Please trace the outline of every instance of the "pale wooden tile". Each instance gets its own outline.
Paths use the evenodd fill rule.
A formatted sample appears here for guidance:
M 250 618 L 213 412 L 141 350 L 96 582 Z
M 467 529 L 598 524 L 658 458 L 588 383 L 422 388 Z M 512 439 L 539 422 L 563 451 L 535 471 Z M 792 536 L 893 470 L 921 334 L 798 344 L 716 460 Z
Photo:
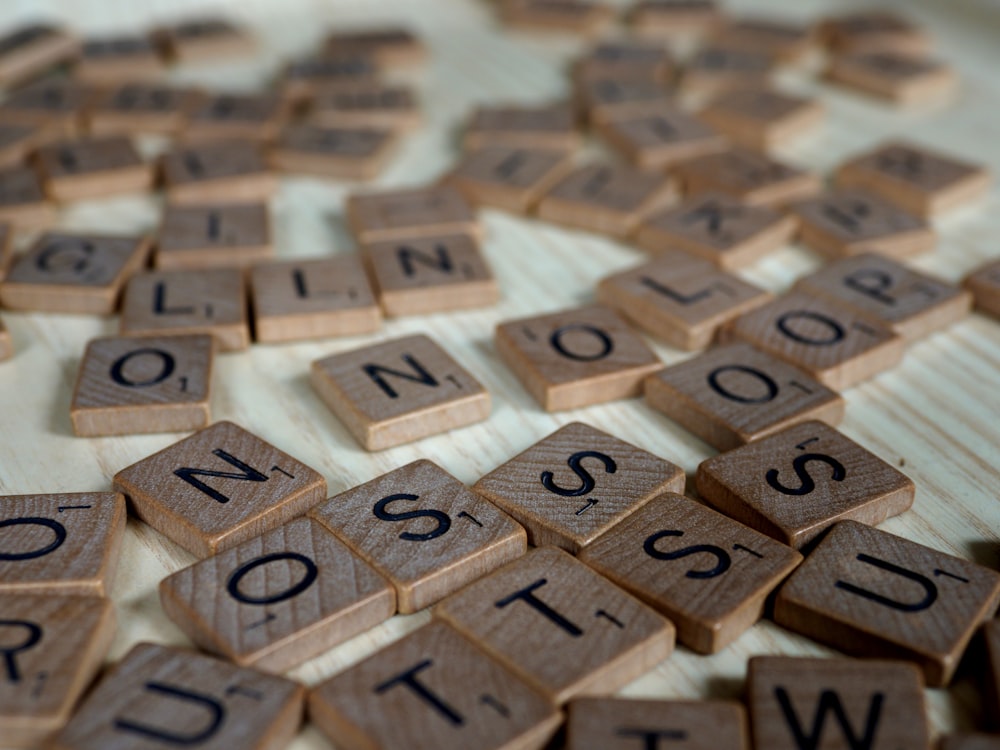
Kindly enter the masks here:
M 366 126 L 318 127 L 312 125 L 293 125 L 284 129 L 278 136 L 269 154 L 270 165 L 284 172 L 313 175 L 344 180 L 370 180 L 380 173 L 394 153 L 399 141 L 398 134 L 391 129 Z
M 165 61 L 157 48 L 149 37 L 140 35 L 119 35 L 85 39 L 82 45 L 79 58 L 73 68 L 73 76 L 85 82 L 104 86 L 115 83 L 154 80 L 164 75 L 166 68 Z
M 959 81 L 955 72 L 948 64 L 921 56 L 884 50 L 880 51 L 870 50 L 835 56 L 824 71 L 824 79 L 903 106 L 936 102 L 947 99 L 956 91 Z
M 56 209 L 43 192 L 41 182 L 34 169 L 26 167 L 13 167 L 0 170 L 0 221 L 8 223 L 16 229 L 43 229 L 54 223 L 56 216 Z
M 501 147 L 571 151 L 581 144 L 582 135 L 577 126 L 574 109 L 568 104 L 561 101 L 548 104 L 532 105 L 519 105 L 509 104 L 481 106 L 472 113 L 463 134 L 463 146 L 466 150 L 487 147 Z
M 932 41 L 930 35 L 922 28 L 906 17 L 890 10 L 873 9 L 850 12 L 826 19 L 820 24 L 819 31 L 825 43 L 836 52 L 849 52 L 867 50 L 892 51 L 915 54 L 925 53 L 929 50 Z
M 53 199 L 59 201 L 71 201 L 147 191 L 152 188 L 154 177 L 152 165 L 144 161 L 130 140 L 122 136 L 107 137 L 57 143 L 41 147 L 36 156 L 39 173 L 46 193 Z
M 330 128 L 370 128 L 388 130 L 409 130 L 418 127 L 422 121 L 418 100 L 412 87 L 372 82 L 317 92 L 308 105 L 308 122 L 319 127 Z
M 783 20 L 769 16 L 751 16 L 731 20 L 718 28 L 712 38 L 711 43 L 726 48 L 757 52 L 764 54 L 778 62 L 785 63 L 799 63 L 817 48 L 817 36 L 812 26 Z
M 190 18 L 175 24 L 154 30 L 153 37 L 171 61 L 183 64 L 212 62 L 233 57 L 245 57 L 256 53 L 256 42 L 247 31 L 222 18 L 206 16 L 201 18 Z
M 95 136 L 156 134 L 165 135 L 176 135 L 183 129 L 189 115 L 202 101 L 204 94 L 194 89 L 143 83 L 126 83 L 104 89 L 95 95 L 86 112 L 86 116 L 89 132 Z
M 408 67 L 424 63 L 429 54 L 426 45 L 412 29 L 399 25 L 385 24 L 359 28 L 336 30 L 326 35 L 323 45 L 323 53 L 328 56 L 338 56 L 346 54 L 359 54 L 371 57 L 384 67 Z
M 175 270 L 185 269 L 193 270 L 217 267 L 245 267 L 271 259 L 274 253 L 274 243 L 267 203 L 238 203 L 208 205 L 202 204 L 196 205 L 166 205 L 156 241 L 154 264 L 156 269 Z
M 816 99 L 786 94 L 764 88 L 743 88 L 720 95 L 698 112 L 698 117 L 736 144 L 750 148 L 768 150 L 780 147 L 818 130 L 826 116 L 825 107 Z
M 974 296 L 974 302 L 976 310 L 1000 318 L 1000 261 L 992 261 L 979 266 L 967 275 L 963 282 L 964 287 L 972 292 Z
M 566 151 L 555 149 L 528 148 L 515 146 L 484 146 L 463 154 L 447 178 L 472 203 L 478 206 L 488 206 L 523 214 L 530 212 L 555 183 L 564 177 L 572 165 L 572 159 Z
M 476 214 L 461 193 L 451 186 L 436 185 L 426 187 L 393 190 L 349 195 L 346 205 L 346 213 L 349 225 L 357 241 L 362 245 L 382 241 L 409 239 L 422 236 L 456 232 L 466 232 L 478 236 L 480 231 Z
M 722 20 L 718 5 L 714 0 L 640 0 L 631 6 L 628 12 L 628 19 L 630 27 L 635 33 L 645 38 L 685 38 L 691 36 L 703 36 Z
M 747 149 L 737 148 L 684 162 L 676 166 L 675 172 L 682 182 L 686 193 L 692 195 L 708 192 L 725 194 L 752 205 L 779 206 L 810 198 L 821 191 L 821 182 L 818 176 L 808 171 L 784 163 Z
M 160 166 L 163 184 L 168 200 L 173 203 L 201 205 L 205 203 L 227 203 L 269 201 L 277 187 L 277 177 L 271 170 L 259 145 L 253 142 L 236 139 L 228 141 L 199 145 L 177 146 L 161 157 Z
M 698 118 L 684 112 L 672 104 L 664 104 L 658 108 L 636 116 L 616 116 L 599 120 L 596 124 L 596 131 L 632 165 L 644 169 L 663 169 L 685 160 L 725 150 L 728 146 L 727 138 Z
M 79 52 L 80 42 L 74 34 L 59 27 L 38 23 L 18 27 L 0 37 L 0 86 L 6 88 L 42 73 L 62 63 L 71 61 Z
M 539 32 L 557 32 L 588 37 L 595 36 L 606 28 L 615 20 L 615 10 L 604 3 L 587 0 L 559 0 L 555 3 L 551 0 L 500 0 L 499 11 L 502 22 L 515 30 Z

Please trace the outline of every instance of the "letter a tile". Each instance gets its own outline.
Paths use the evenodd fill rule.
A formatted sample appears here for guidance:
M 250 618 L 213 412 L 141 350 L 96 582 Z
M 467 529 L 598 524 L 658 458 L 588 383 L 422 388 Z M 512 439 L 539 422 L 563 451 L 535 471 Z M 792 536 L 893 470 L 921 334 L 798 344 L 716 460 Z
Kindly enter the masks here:
M 542 547 L 470 585 L 438 604 L 433 613 L 453 626 L 560 705 L 577 695 L 605 694 L 612 692 L 668 657 L 674 646 L 674 626 L 660 615 L 557 547 Z
M 789 629 L 857 656 L 892 656 L 915 661 L 923 670 L 928 686 L 940 687 L 948 684 L 969 641 L 980 625 L 993 616 L 1000 601 L 1000 573 L 966 560 L 948 555 L 917 543 L 853 521 L 845 521 L 835 526 L 779 591 L 775 606 L 775 621 Z
M 237 545 L 306 512 L 326 496 L 326 481 L 322 475 L 232 422 L 219 422 L 120 471 L 114 477 L 114 487 L 126 495 L 138 517 L 186 549 L 201 557 L 207 557 Z
M 100 682 L 51 745 L 51 750 L 106 750 L 126 747 L 132 750 L 161 750 L 168 747 L 196 747 L 200 750 L 271 750 L 288 746 L 302 722 L 305 689 L 296 682 L 183 649 L 140 642 Z
M 435 620 L 314 688 L 309 697 L 309 719 L 342 750 L 439 750 L 541 750 L 558 727 L 562 716 L 551 700 L 480 650 L 446 623 Z

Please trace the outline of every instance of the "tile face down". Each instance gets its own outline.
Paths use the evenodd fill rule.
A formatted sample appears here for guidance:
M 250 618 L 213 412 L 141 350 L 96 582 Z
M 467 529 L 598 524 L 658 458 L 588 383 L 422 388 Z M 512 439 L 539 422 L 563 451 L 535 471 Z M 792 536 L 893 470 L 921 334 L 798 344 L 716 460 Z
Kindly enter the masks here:
M 396 612 L 395 592 L 388 582 L 317 521 L 301 517 L 166 577 L 159 585 L 160 600 L 166 615 L 202 648 L 224 656 L 235 663 L 280 673 L 285 671 L 386 620 Z
M 844 400 L 837 394 L 795 367 L 742 343 L 714 347 L 701 355 L 664 369 L 645 380 L 646 401 L 651 407 L 662 412 L 717 449 L 726 451 L 803 421 L 817 419 L 835 427 L 844 415 Z
M 561 714 L 550 699 L 478 648 L 448 624 L 434 620 L 359 663 L 326 680 L 312 690 L 309 699 L 309 717 L 327 737 L 346 750 L 366 750 L 375 746 L 387 750 L 431 750 L 438 747 L 456 750 L 541 750 L 561 722 Z
M 125 137 L 111 137 L 62 142 L 42 147 L 36 156 L 38 169 L 46 193 L 56 201 L 72 201 L 104 197 L 117 194 L 147 191 L 152 188 L 154 176 L 152 165 L 144 161 L 129 139 Z
M 849 519 L 875 525 L 910 508 L 915 496 L 915 484 L 903 474 L 832 427 L 817 421 L 807 421 L 703 461 L 698 468 L 696 483 L 699 495 L 724 513 L 790 546 L 800 548 L 840 520 Z
M 273 750 L 287 746 L 302 723 L 305 688 L 295 682 L 180 648 L 141 643 L 132 648 L 97 685 L 65 728 L 53 739 L 51 750 L 103 750 L 128 747 L 134 750 L 155 750 L 167 747 L 196 747 L 200 750 L 222 750 L 239 747 L 248 750 Z
M 436 185 L 429 187 L 350 195 L 347 200 L 346 209 L 348 223 L 359 244 L 366 245 L 374 242 L 407 239 L 444 233 L 463 232 L 478 236 L 480 232 L 478 220 L 472 208 L 459 191 L 449 186 Z
M 464 194 L 469 201 L 477 205 L 494 207 L 526 215 L 553 185 L 562 178 L 571 166 L 570 156 L 562 150 L 488 145 L 465 154 L 459 161 L 447 179 Z
M 581 552 L 579 559 L 668 617 L 677 627 L 677 640 L 699 653 L 717 653 L 761 618 L 766 597 L 803 559 L 799 553 L 680 494 L 664 493 L 646 504 Z
M 1000 597 L 1000 575 L 995 571 L 851 520 L 837 524 L 779 591 L 775 606 L 775 619 L 780 625 L 846 652 L 861 656 L 890 656 L 915 662 L 923 671 L 928 687 L 947 686 L 976 628 L 995 614 Z
M 423 459 L 406 465 L 338 495 L 315 507 L 309 514 L 342 540 L 356 553 L 390 581 L 396 589 L 397 610 L 405 614 L 423 609 L 475 579 L 525 553 L 527 546 L 525 530 L 505 514 L 432 462 Z
M 6 746 L 38 747 L 68 721 L 76 703 L 98 671 L 115 635 L 115 611 L 109 599 L 92 596 L 66 596 L 47 592 L 42 595 L 29 595 L 0 593 L 0 636 L 4 645 L 4 660 L 0 669 L 0 734 Z
M 554 544 L 575 553 L 607 532 L 659 493 L 684 491 L 685 477 L 680 467 L 586 424 L 574 422 L 559 429 L 480 479 L 472 488 L 527 527 L 530 542 L 536 546 Z
M 157 269 L 176 270 L 221 267 L 245 267 L 271 258 L 275 252 L 268 207 L 266 203 L 231 204 L 187 206 L 166 205 L 158 236 L 154 264 Z
M 638 334 L 616 313 L 608 308 L 595 305 L 546 315 L 500 323 L 496 328 L 495 345 L 501 357 L 539 404 L 547 411 L 565 410 L 640 395 L 643 378 L 662 367 L 661 362 Z
M 109 596 L 117 568 L 121 543 L 125 530 L 126 511 L 124 496 L 111 492 L 19 495 L 0 497 L 0 594 L 67 595 Z
M 930 736 L 925 715 L 924 684 L 920 671 L 909 663 L 884 659 L 874 660 L 760 656 L 750 658 L 747 687 L 755 747 L 777 750 L 799 750 L 803 748 L 864 748 L 872 750 L 931 750 Z
M 70 414 L 75 434 L 86 437 L 193 430 L 206 427 L 211 419 L 209 402 L 215 346 L 213 338 L 205 333 L 186 336 L 145 337 L 109 337 L 93 339 L 88 344 L 81 361 L 70 407 Z
M 232 422 L 223 420 L 118 472 L 114 478 L 114 487 L 127 496 L 138 517 L 199 557 L 207 557 L 237 545 L 302 514 L 325 497 L 326 483 L 322 475 Z
M 551 546 L 538 549 L 468 586 L 439 603 L 433 611 L 436 617 L 449 623 L 556 703 L 563 703 L 572 697 L 613 691 L 669 656 L 674 644 L 674 628 L 670 622 L 563 551 Z
M 233 139 L 201 145 L 197 144 L 176 146 L 161 157 L 160 166 L 164 188 L 169 202 L 204 208 L 206 203 L 223 204 L 268 202 L 277 188 L 277 177 L 270 169 L 259 144 L 245 140 Z
M 369 451 L 380 450 L 485 420 L 490 413 L 490 396 L 483 386 L 442 348 L 427 336 L 413 335 L 333 355 L 313 362 L 310 377 L 313 388 L 356 439 Z

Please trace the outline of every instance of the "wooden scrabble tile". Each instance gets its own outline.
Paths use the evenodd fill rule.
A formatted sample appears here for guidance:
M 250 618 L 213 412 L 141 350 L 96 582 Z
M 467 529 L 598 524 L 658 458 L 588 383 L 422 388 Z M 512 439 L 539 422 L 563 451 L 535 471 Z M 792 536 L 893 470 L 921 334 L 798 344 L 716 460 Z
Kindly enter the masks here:
M 137 335 L 151 335 L 208 333 L 214 336 L 220 351 L 233 351 L 247 348 L 250 339 L 243 273 L 238 269 L 221 268 L 213 269 L 139 272 L 128 280 L 123 297 L 120 330 L 122 334 Z
M 987 168 L 950 157 L 923 147 L 895 142 L 883 145 L 843 164 L 836 172 L 835 183 L 838 187 L 856 187 L 870 191 L 896 204 L 906 211 L 925 217 L 932 217 L 975 200 L 988 192 L 992 179 Z
M 573 74 L 576 81 L 590 78 L 607 79 L 642 78 L 668 82 L 675 71 L 676 63 L 671 53 L 662 43 L 637 39 L 627 40 L 606 40 L 589 49 L 573 66 Z
M 271 258 L 275 252 L 268 207 L 266 203 L 234 203 L 215 205 L 166 205 L 157 239 L 154 266 L 159 269 L 198 269 L 226 266 L 245 267 Z
M 640 0 L 631 6 L 628 12 L 628 18 L 631 29 L 642 37 L 684 37 L 703 35 L 717 25 L 722 18 L 715 0 Z
M 800 422 L 814 419 L 836 426 L 843 417 L 845 404 L 840 395 L 824 386 L 799 369 L 743 343 L 736 343 L 713 348 L 700 355 L 663 369 L 645 380 L 646 402 L 719 450 L 729 450 Z
M 524 31 L 561 32 L 589 37 L 599 33 L 612 23 L 615 17 L 615 10 L 604 3 L 587 0 L 501 0 L 499 7 L 501 20 L 508 26 Z
M 388 619 L 397 611 L 394 588 L 369 565 L 313 518 L 299 518 L 168 576 L 159 583 L 160 600 L 166 615 L 203 649 L 226 657 L 236 664 L 281 673 Z
M 656 113 L 672 103 L 667 85 L 663 82 L 652 78 L 590 78 L 578 81 L 574 84 L 574 94 L 577 108 L 581 119 L 594 123 L 619 118 L 634 118 Z
M 374 178 L 385 166 L 399 142 L 398 134 L 392 130 L 368 127 L 317 127 L 310 125 L 294 125 L 283 130 L 274 144 L 269 156 L 270 162 L 275 168 L 285 172 L 316 175 L 341 180 L 366 180 Z
M 381 306 L 387 316 L 405 316 L 494 305 L 499 299 L 499 288 L 474 236 L 467 234 L 451 234 L 375 243 L 365 247 L 365 254 L 372 277 L 372 282 Z
M 472 114 L 463 135 L 463 146 L 466 150 L 487 147 L 504 147 L 532 149 L 572 150 L 581 144 L 582 136 L 577 127 L 574 109 L 569 103 L 556 102 L 551 104 L 528 105 L 502 105 L 480 106 Z
M 721 193 L 708 192 L 689 198 L 676 207 L 668 208 L 649 217 L 639 228 L 634 241 L 640 248 L 657 255 L 669 248 L 683 251 L 707 260 L 722 270 L 733 270 L 751 265 L 763 257 L 789 243 L 796 231 L 797 221 L 793 216 L 764 206 L 750 205 Z
M 37 164 L 45 191 L 53 200 L 70 201 L 104 197 L 123 193 L 139 192 L 151 189 L 154 177 L 152 165 L 145 162 L 127 137 L 111 136 L 111 137 L 62 142 L 44 146 L 37 152 Z
M 168 27 L 161 28 L 154 31 L 154 39 L 172 61 L 183 64 L 216 61 L 224 58 L 254 55 L 256 49 L 255 39 L 247 32 L 222 18 L 206 17 L 187 20 Z
M 962 285 L 973 293 L 975 310 L 1000 318 L 1000 261 L 992 261 L 977 267 L 965 277 Z
M 94 339 L 89 342 L 81 361 L 70 407 L 70 414 L 75 435 L 84 437 L 197 430 L 207 426 L 211 420 L 209 403 L 215 342 L 209 334 L 198 334 L 189 336 L 135 337 L 109 337 Z
M 42 131 L 42 126 L 7 124 L 0 123 L 0 169 L 24 166 L 27 162 L 28 158 L 34 151 L 41 139 Z
M 455 750 L 533 750 L 543 747 L 561 722 L 561 714 L 547 697 L 487 655 L 445 622 L 433 621 L 315 687 L 309 695 L 309 718 L 324 734 L 345 750 L 421 748 L 449 748 Z
M 62 63 L 72 60 L 79 53 L 80 43 L 77 37 L 68 31 L 52 26 L 41 24 L 24 25 L 0 37 L 0 86 L 7 89 L 22 81 L 38 75 Z
M 820 25 L 819 30 L 821 36 L 827 45 L 836 52 L 848 52 L 864 50 L 894 51 L 915 54 L 926 53 L 931 45 L 931 35 L 908 19 L 894 12 L 885 10 L 860 10 L 824 20 Z
M 539 218 L 567 226 L 606 234 L 623 239 L 629 236 L 648 215 L 677 198 L 677 187 L 673 179 L 660 172 L 644 171 L 609 163 L 596 163 L 578 167 L 560 181 L 542 198 L 536 210 Z
M 347 198 L 346 207 L 347 219 L 355 238 L 362 245 L 391 240 L 411 240 L 421 236 L 465 232 L 478 236 L 480 231 L 478 220 L 474 211 L 459 191 L 450 186 L 432 185 L 431 186 L 351 195 Z
M 747 149 L 735 148 L 730 150 L 693 159 L 676 165 L 675 172 L 682 182 L 686 194 L 693 196 L 708 192 L 725 194 L 738 199 L 749 205 L 779 206 L 810 198 L 821 191 L 821 181 L 816 174 L 789 165 Z
M 669 253 L 663 257 L 602 279 L 597 286 L 597 298 L 599 302 L 618 311 L 643 331 L 678 348 L 692 350 L 704 348 L 711 344 L 722 327 L 746 313 L 770 302 L 773 298 L 770 293 L 731 274 L 717 269 L 696 259 L 675 261 L 679 253 Z
M 326 481 L 322 475 L 262 439 L 231 422 L 222 420 L 118 472 L 114 478 L 114 488 L 127 496 L 136 516 L 194 554 L 204 558 L 234 547 L 305 512 L 325 497 Z
M 988 668 L 983 676 L 986 688 L 984 692 L 985 703 L 987 714 L 993 718 L 989 725 L 995 729 L 1000 729 L 1000 620 L 994 619 L 983 624 L 982 634 L 988 663 Z
M 568 705 L 567 737 L 566 750 L 635 750 L 641 746 L 648 749 L 699 750 L 706 748 L 725 748 L 729 750 L 750 750 L 748 723 L 745 708 L 737 701 L 681 701 L 647 700 L 597 697 L 573 699 Z
M 823 422 L 810 420 L 792 426 L 706 460 L 699 465 L 695 481 L 699 495 L 727 515 L 798 550 L 840 520 L 850 519 L 874 526 L 909 509 L 914 501 L 915 485 L 910 479 L 874 454 Z
M 494 569 L 524 554 L 527 547 L 525 530 L 505 514 L 432 462 L 422 458 L 338 495 L 315 507 L 309 513 L 395 586 L 398 612 L 406 614 L 423 609 Z
M 271 170 L 259 145 L 249 141 L 233 140 L 200 145 L 178 146 L 162 156 L 160 164 L 164 188 L 169 202 L 202 206 L 206 203 L 266 202 L 272 197 L 277 187 L 277 177 Z
M 0 284 L 0 301 L 7 309 L 110 315 L 116 311 L 121 290 L 130 276 L 145 265 L 150 245 L 148 238 L 81 234 L 45 233 L 15 261 L 6 277 Z
M 80 56 L 73 68 L 73 75 L 80 80 L 90 83 L 101 85 L 124 82 L 150 80 L 158 78 L 166 72 L 165 61 L 151 39 L 146 36 L 132 36 L 122 35 L 85 40 L 80 51 Z
M 683 492 L 686 476 L 678 466 L 586 424 L 574 422 L 561 428 L 487 474 L 474 485 L 473 489 L 519 521 L 527 529 L 530 542 L 535 546 L 556 545 L 575 553 L 614 527 L 654 497 L 666 491 Z
M 547 412 L 571 409 L 640 395 L 643 378 L 662 367 L 662 363 L 638 334 L 613 310 L 596 304 L 545 315 L 502 322 L 496 328 L 494 341 L 497 352 L 531 395 Z
M 937 750 L 1000 750 L 1000 735 L 979 733 L 957 733 L 942 737 Z
M 4 324 L 2 319 L 0 319 L 0 362 L 10 359 L 14 354 L 14 346 L 9 332 Z
M 824 256 L 838 258 L 863 253 L 872 252 L 895 258 L 905 258 L 933 250 L 937 242 L 936 233 L 924 219 L 906 212 L 887 200 L 860 188 L 835 189 L 812 199 L 794 204 L 789 208 L 799 219 L 799 241 Z
M 887 750 L 906 747 L 915 750 L 931 750 L 923 689 L 924 683 L 919 670 L 903 661 L 771 656 L 756 656 L 749 660 L 747 692 L 755 746 L 777 750 L 795 750 L 806 747 L 869 748 L 873 750 Z
M 698 51 L 686 61 L 679 82 L 679 89 L 683 94 L 700 96 L 713 95 L 750 86 L 759 88 L 767 85 L 775 68 L 775 62 L 769 54 L 758 51 L 710 45 Z
M 65 137 L 75 137 L 81 134 L 83 123 L 83 115 L 95 95 L 95 90 L 71 81 L 57 79 L 51 81 L 45 80 L 17 90 L 8 96 L 0 107 L 0 122 L 50 128 L 54 135 Z
M 648 502 L 581 552 L 580 560 L 668 617 L 677 626 L 677 639 L 698 653 L 714 653 L 726 647 L 762 617 L 766 598 L 803 559 L 799 553 L 682 495 L 668 492 Z M 695 556 L 700 556 L 674 566 L 673 561 Z
M 794 96 L 767 89 L 743 88 L 720 95 L 698 112 L 698 117 L 739 145 L 747 147 L 768 150 L 782 146 L 804 135 L 814 132 L 821 124 L 826 115 L 824 106 L 816 99 Z
M 913 270 L 902 264 L 878 254 L 863 254 L 832 263 L 797 281 L 796 288 L 808 294 L 826 298 L 844 304 L 884 325 L 911 341 L 948 326 L 967 316 L 972 306 L 972 293 L 923 273 Z
M 0 223 L 0 282 L 2 282 L 9 270 L 9 268 L 14 257 L 13 244 L 14 231 L 12 226 L 7 223 Z
M 726 137 L 696 118 L 671 105 L 663 105 L 656 110 L 636 116 L 613 117 L 596 122 L 596 129 L 612 148 L 624 156 L 629 163 L 643 169 L 663 169 L 681 161 L 724 150 L 729 146 Z
M 948 555 L 914 542 L 851 520 L 838 523 L 779 591 L 775 606 L 775 620 L 785 627 L 849 653 L 870 656 L 890 654 L 916 662 L 923 669 L 928 686 L 937 687 L 947 685 L 974 631 L 995 613 L 1000 597 L 1000 573 L 963 559 Z
M 125 528 L 126 512 L 124 496 L 111 492 L 17 495 L 0 497 L 0 529 L 8 529 L 6 534 L 0 532 L 0 594 L 69 595 L 110 596 Z
M 0 635 L 3 639 L 4 662 L 0 675 L 0 733 L 5 745 L 20 747 L 38 747 L 68 721 L 77 701 L 97 672 L 111 644 L 115 629 L 114 607 L 107 598 L 54 595 L 17 595 L 0 593 Z
M 343 53 L 335 56 L 323 57 L 313 57 L 294 61 L 287 66 L 280 84 L 281 95 L 286 101 L 307 104 L 324 95 L 332 95 L 343 90 L 347 91 L 369 89 L 380 86 L 380 67 L 372 57 L 363 53 Z
M 42 189 L 41 183 L 34 169 L 26 167 L 14 167 L 0 170 L 0 221 L 7 223 L 16 229 L 33 229 L 44 228 L 54 222 L 56 217 L 55 207 L 50 203 Z
M 571 157 L 564 151 L 555 149 L 524 148 L 515 146 L 486 146 L 469 152 L 462 156 L 448 177 L 449 183 L 458 188 L 470 202 L 478 206 L 488 206 L 518 213 L 526 214 L 534 208 L 545 193 L 568 172 L 572 165 Z
M 674 628 L 670 622 L 563 551 L 553 546 L 534 550 L 445 599 L 434 608 L 435 616 L 446 621 L 560 705 L 575 696 L 610 693 L 669 656 L 674 646 Z
M 736 319 L 724 332 L 724 338 L 746 341 L 763 351 L 802 369 L 827 386 L 840 392 L 895 366 L 902 360 L 905 340 L 886 326 L 875 323 L 848 307 L 798 291 L 791 291 L 774 301 Z
M 815 48 L 817 40 L 816 35 L 811 27 L 764 16 L 735 19 L 722 25 L 716 31 L 712 39 L 712 44 L 729 49 L 745 50 L 762 53 L 779 62 L 792 63 L 799 62 Z
M 115 747 L 146 748 L 163 747 L 244 748 L 248 750 L 266 750 L 287 745 L 298 731 L 302 718 L 305 690 L 298 682 L 239 666 L 185 649 L 141 642 L 132 648 L 106 675 L 88 696 L 72 719 L 53 741 L 52 750 L 98 750 Z
M 410 29 L 403 26 L 382 25 L 373 27 L 337 30 L 327 35 L 324 40 L 323 51 L 327 57 L 357 54 L 371 57 L 382 67 L 408 67 L 417 65 L 425 61 L 427 54 L 426 46 Z
M 870 50 L 834 56 L 823 73 L 826 80 L 902 105 L 908 105 L 939 101 L 948 97 L 957 88 L 958 78 L 954 70 L 946 63 L 924 57 L 883 50 Z
M 183 129 L 189 114 L 202 100 L 204 96 L 201 92 L 191 89 L 145 83 L 130 82 L 98 91 L 86 112 L 86 117 L 90 134 L 97 136 L 154 134 L 167 135 L 176 135 Z M 225 150 L 224 144 L 216 144 L 220 149 Z
M 283 126 L 288 114 L 288 103 L 278 94 L 262 94 L 215 94 L 204 99 L 192 110 L 182 134 L 184 140 L 188 142 L 240 139 L 262 142 L 273 140 Z
M 308 114 L 309 124 L 325 128 L 368 128 L 386 130 L 408 130 L 418 127 L 422 120 L 417 99 L 411 87 L 376 83 L 326 91 L 317 94 L 310 102 Z
M 267 343 L 363 334 L 377 331 L 381 325 L 381 312 L 360 259 L 357 255 L 343 255 L 335 257 L 284 261 L 253 266 L 249 277 L 256 341 Z
M 484 420 L 490 413 L 490 396 L 483 386 L 442 348 L 425 335 L 411 335 L 336 354 L 313 362 L 310 380 L 313 388 L 355 438 L 369 451 L 381 450 Z

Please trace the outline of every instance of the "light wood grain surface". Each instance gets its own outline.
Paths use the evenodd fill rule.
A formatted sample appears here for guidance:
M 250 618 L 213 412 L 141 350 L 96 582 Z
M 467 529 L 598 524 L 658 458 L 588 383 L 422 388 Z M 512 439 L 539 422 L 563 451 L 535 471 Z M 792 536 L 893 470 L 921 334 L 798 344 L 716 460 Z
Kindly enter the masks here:
M 500 361 L 492 342 L 496 322 L 590 302 L 599 278 L 643 261 L 641 252 L 611 240 L 485 210 L 485 253 L 500 283 L 502 300 L 491 309 L 390 320 L 376 335 L 285 345 L 255 345 L 245 352 L 219 355 L 212 406 L 214 418 L 233 420 L 325 474 L 332 495 L 421 457 L 430 457 L 467 485 L 567 421 L 583 420 L 681 465 L 689 474 L 714 450 L 637 399 L 555 414 L 545 414 Z M 1000 323 L 975 315 L 910 347 L 901 366 L 848 392 L 843 432 L 911 476 L 918 487 L 914 507 L 881 528 L 996 568 L 1000 543 L 1000 397 Z M 414 27 L 433 49 L 430 62 L 416 75 L 427 123 L 409 137 L 378 182 L 388 186 L 415 185 L 438 177 L 456 157 L 458 127 L 472 105 L 500 100 L 537 102 L 565 94 L 565 65 L 581 48 L 573 39 L 500 34 L 488 3 L 474 0 L 235 0 L 210 4 L 257 30 L 263 50 L 253 61 L 173 71 L 170 79 L 248 90 L 269 80 L 281 59 L 308 52 L 328 28 L 396 18 Z M 117 331 L 116 318 L 4 313 L 18 353 L 0 367 L 0 490 L 3 494 L 108 490 L 114 473 L 182 437 L 163 435 L 86 439 L 73 437 L 69 415 L 72 384 L 86 340 Z M 830 111 L 824 127 L 782 154 L 793 162 L 828 172 L 846 157 L 899 133 L 1000 170 L 995 117 L 1000 96 L 999 7 L 988 2 L 915 0 L 895 4 L 934 30 L 941 55 L 955 63 L 962 77 L 961 91 L 948 109 L 904 113 L 794 73 L 781 78 L 788 91 L 820 94 Z M 489 421 L 379 453 L 365 453 L 307 384 L 311 360 L 384 339 L 418 332 L 432 335 L 489 388 L 495 404 Z M 156 591 L 159 581 L 195 558 L 142 523 L 130 519 L 113 596 L 120 625 L 109 659 L 117 660 L 138 640 L 180 645 L 188 640 L 163 614 Z M 757 654 L 824 654 L 832 652 L 765 621 L 716 656 L 703 657 L 684 648 L 621 691 L 628 696 L 740 697 L 749 656 Z M 355 252 L 344 222 L 344 199 L 354 185 L 288 177 L 272 203 L 279 258 Z M 5 0 L 0 9 L 0 28 L 45 14 L 90 33 L 135 29 L 207 7 L 199 0 Z M 1000 251 L 1000 200 L 995 189 L 986 201 L 934 221 L 942 236 L 937 250 L 913 265 L 953 281 Z M 106 232 L 152 231 L 158 222 L 160 199 L 125 197 L 70 205 L 60 212 L 58 227 Z M 427 612 L 393 619 L 289 673 L 312 685 L 426 622 Z M 975 683 L 963 678 L 950 690 L 927 691 L 934 730 L 971 726 L 980 708 Z M 790 246 L 741 273 L 746 278 L 776 293 L 821 264 L 817 256 Z M 735 10 L 783 11 L 805 20 L 847 4 L 822 0 L 731 2 Z M 306 728 L 292 746 L 296 750 L 327 747 L 315 728 Z M 688 356 L 655 343 L 666 363 Z

